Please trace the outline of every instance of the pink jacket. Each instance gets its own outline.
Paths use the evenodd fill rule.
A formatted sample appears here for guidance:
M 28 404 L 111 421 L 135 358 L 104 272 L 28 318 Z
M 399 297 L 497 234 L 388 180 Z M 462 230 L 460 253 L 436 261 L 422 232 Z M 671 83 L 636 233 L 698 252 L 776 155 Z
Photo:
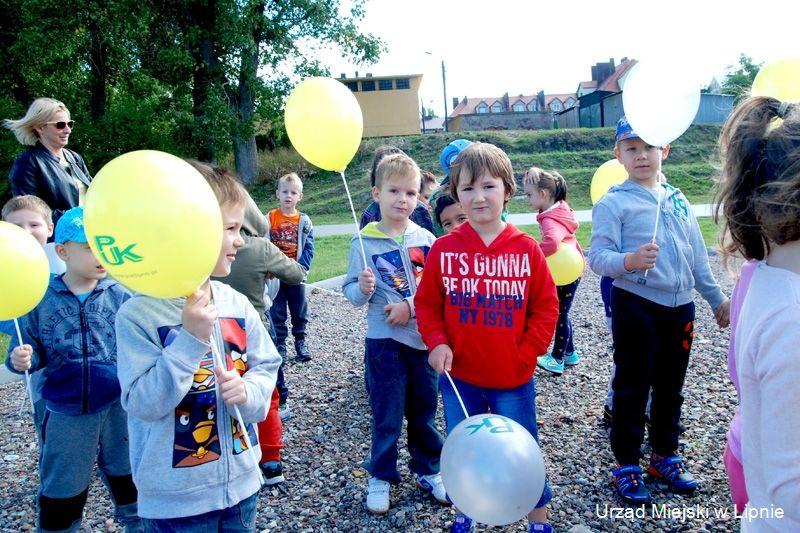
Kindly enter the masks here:
M 566 201 L 560 201 L 553 207 L 537 215 L 537 220 L 541 228 L 542 236 L 540 247 L 546 257 L 555 253 L 562 242 L 568 245 L 576 247 L 582 254 L 582 250 L 575 237 L 575 232 L 579 226 L 574 210 L 569 207 Z

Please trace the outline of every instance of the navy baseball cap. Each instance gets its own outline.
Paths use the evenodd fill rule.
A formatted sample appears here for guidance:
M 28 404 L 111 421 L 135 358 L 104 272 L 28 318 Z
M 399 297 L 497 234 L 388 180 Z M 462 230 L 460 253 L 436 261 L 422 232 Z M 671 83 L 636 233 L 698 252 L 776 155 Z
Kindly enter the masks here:
M 446 176 L 449 176 L 450 168 L 452 163 L 461 151 L 471 145 L 471 141 L 464 139 L 456 139 L 447 145 L 443 150 L 440 157 L 440 162 L 442 169 Z
M 55 229 L 54 242 L 58 244 L 63 244 L 69 241 L 80 243 L 84 243 L 88 242 L 85 232 L 83 219 L 84 215 L 83 207 L 77 207 L 67 210 L 58 220 Z
M 638 134 L 634 132 L 630 124 L 624 115 L 617 123 L 615 137 L 615 142 L 619 142 L 626 139 L 639 138 Z

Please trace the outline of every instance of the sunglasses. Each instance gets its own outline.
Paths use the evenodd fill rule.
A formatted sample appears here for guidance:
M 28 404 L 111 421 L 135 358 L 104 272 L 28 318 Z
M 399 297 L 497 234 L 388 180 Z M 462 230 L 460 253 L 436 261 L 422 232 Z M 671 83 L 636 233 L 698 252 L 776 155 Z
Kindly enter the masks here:
M 54 124 L 56 128 L 56 129 L 61 130 L 68 126 L 71 130 L 73 128 L 75 121 L 73 120 L 68 120 L 70 121 L 65 121 L 47 122 L 44 124 Z

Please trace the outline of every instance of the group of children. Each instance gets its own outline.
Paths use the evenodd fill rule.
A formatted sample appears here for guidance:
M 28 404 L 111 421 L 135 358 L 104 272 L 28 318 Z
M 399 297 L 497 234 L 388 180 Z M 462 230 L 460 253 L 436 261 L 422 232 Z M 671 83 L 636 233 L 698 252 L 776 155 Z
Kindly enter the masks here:
M 219 530 L 254 531 L 260 477 L 280 481 L 281 415 L 288 394 L 278 386 L 286 353 L 288 306 L 298 361 L 311 359 L 305 340 L 306 306 L 302 284 L 313 258 L 313 234 L 309 218 L 296 210 L 303 184 L 295 174 L 282 177 L 278 185 L 279 207 L 264 217 L 230 171 L 195 162 L 217 196 L 222 213 L 224 238 L 213 274 L 191 297 L 162 300 L 130 293 L 107 275 L 88 247 L 80 207 L 64 213 L 55 228 L 55 251 L 66 272 L 53 276 L 43 302 L 21 320 L 24 344 L 12 343 L 6 364 L 16 372 L 31 371 L 42 399 L 36 403 L 35 421 L 40 440 L 39 530 L 66 531 L 78 529 L 95 460 L 114 501 L 117 517 L 129 531 Z M 367 509 L 375 514 L 389 511 L 391 483 L 400 482 L 397 445 L 406 418 L 411 471 L 418 486 L 443 505 L 450 504 L 438 470 L 443 438 L 433 419 L 441 391 L 447 433 L 465 418 L 460 401 L 470 415 L 490 411 L 516 420 L 537 439 L 535 368 L 558 375 L 579 362 L 568 314 L 581 278 L 557 288 L 545 260 L 564 246 L 577 247 L 575 215 L 566 203 L 567 183 L 557 172 L 531 168 L 523 176 L 524 193 L 542 229 L 541 244 L 505 221 L 506 206 L 518 189 L 509 157 L 494 145 L 458 140 L 445 147 L 441 161 L 446 176 L 441 185 L 398 148 L 379 148 L 371 171 L 372 203 L 364 212 L 360 233 L 353 238 L 343 292 L 354 306 L 368 305 L 364 371 L 372 417 Z M 749 516 L 744 527 L 780 531 L 800 529 L 800 457 L 793 438 L 800 433 L 795 387 L 800 367 L 793 356 L 800 310 L 800 171 L 800 109 L 773 99 L 760 96 L 743 102 L 726 124 L 720 142 L 724 166 L 719 198 L 728 255 L 750 259 L 734 292 L 730 370 L 742 403 L 731 427 L 725 460 L 736 505 L 761 509 L 781 505 L 783 518 Z M 629 505 L 650 501 L 640 464 L 646 417 L 651 451 L 647 472 L 677 492 L 693 492 L 699 485 L 677 454 L 683 389 L 694 332 L 694 288 L 710 305 L 720 328 L 729 324 L 732 306 L 713 277 L 699 226 L 685 195 L 662 179 L 661 165 L 670 148 L 648 145 L 623 118 L 617 126 L 614 151 L 629 179 L 611 189 L 594 207 L 588 266 L 604 278 L 614 346 L 610 442 L 617 465 L 610 470 L 617 493 Z M 2 218 L 26 228 L 44 245 L 54 229 L 47 206 L 35 197 L 18 197 L 3 207 Z M 529 531 L 552 531 L 546 515 L 552 492 L 548 484 L 528 516 Z M 473 519 L 458 512 L 451 531 L 471 532 Z

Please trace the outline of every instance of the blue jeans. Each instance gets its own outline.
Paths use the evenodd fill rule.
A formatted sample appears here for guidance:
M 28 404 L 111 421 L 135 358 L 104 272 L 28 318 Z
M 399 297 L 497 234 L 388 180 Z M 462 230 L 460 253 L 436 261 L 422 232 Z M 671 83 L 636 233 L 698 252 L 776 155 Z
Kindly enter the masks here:
M 305 290 L 305 285 L 289 285 L 280 281 L 280 287 L 270 309 L 271 320 L 276 333 L 275 344 L 285 344 L 288 335 L 287 320 L 287 311 L 291 315 L 292 333 L 295 340 L 304 339 L 307 322 L 307 306 Z
M 367 339 L 365 353 L 365 379 L 372 412 L 372 437 L 371 456 L 368 469 L 372 476 L 385 481 L 397 483 L 401 479 L 397 467 L 397 442 L 401 434 L 404 415 L 407 421 L 408 447 L 411 457 L 409 469 L 420 476 L 438 473 L 443 440 L 435 425 L 434 418 L 438 401 L 437 380 L 435 371 L 428 365 L 428 351 L 414 349 L 392 339 Z
M 535 382 L 533 378 L 527 383 L 511 389 L 493 389 L 476 386 L 453 377 L 453 381 L 470 416 L 488 412 L 510 418 L 521 425 L 539 442 L 536 421 L 536 414 L 535 401 L 536 395 Z M 440 389 L 442 395 L 447 434 L 465 418 L 464 414 L 453 389 L 446 377 L 443 374 L 440 378 Z M 545 506 L 552 498 L 552 491 L 545 479 L 544 489 L 540 499 L 534 508 L 538 509 Z
M 559 361 L 563 361 L 564 356 L 574 352 L 573 335 L 573 327 L 568 315 L 578 286 L 580 282 L 580 277 L 575 282 L 562 286 L 557 286 L 557 290 L 559 302 L 559 313 L 552 352 L 552 356 Z
M 256 528 L 258 492 L 231 507 L 194 516 L 165 519 L 142 519 L 145 533 L 200 533 L 223 532 L 254 532 Z
M 289 389 L 285 379 L 284 368 L 285 361 L 282 360 L 277 373 L 276 388 L 278 389 L 279 397 L 279 403 L 283 404 L 287 402 L 289 395 Z M 274 344 L 277 346 L 277 337 L 274 325 L 269 311 L 265 314 L 269 324 L 269 334 Z

